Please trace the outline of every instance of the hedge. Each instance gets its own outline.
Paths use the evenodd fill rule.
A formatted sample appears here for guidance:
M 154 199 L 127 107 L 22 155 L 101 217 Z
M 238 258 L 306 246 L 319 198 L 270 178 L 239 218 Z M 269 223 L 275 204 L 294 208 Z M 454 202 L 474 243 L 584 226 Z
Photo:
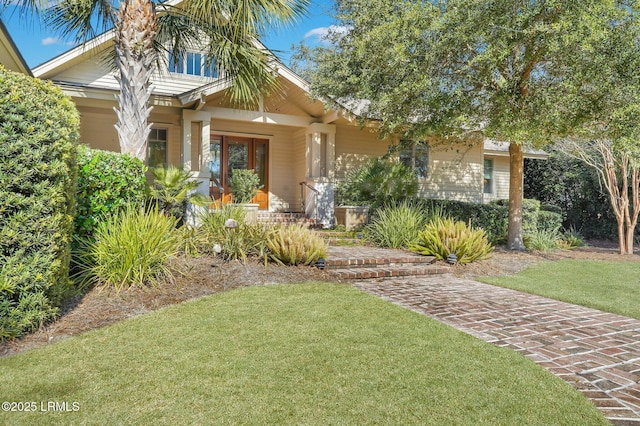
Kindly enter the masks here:
M 100 217 L 111 214 L 119 207 L 130 201 L 136 203 L 144 201 L 146 189 L 146 166 L 138 159 L 125 154 L 92 149 L 81 145 L 78 150 L 78 170 L 77 211 L 75 221 L 75 231 L 77 236 L 83 238 L 92 236 L 94 230 Z
M 73 228 L 76 182 L 76 149 L 79 125 L 79 115 L 72 101 L 51 83 L 9 71 L 0 66 L 0 200 L 0 340 L 18 336 L 39 327 L 56 316 L 58 303 L 72 289 L 69 278 L 70 246 Z
M 485 204 L 472 203 L 449 200 L 421 200 L 431 209 L 442 209 L 445 214 L 454 219 L 466 222 L 471 222 L 472 226 L 484 229 L 487 233 L 491 242 L 495 244 L 506 242 L 508 229 L 508 200 L 498 200 Z M 562 215 L 551 210 L 556 210 L 551 206 L 542 206 L 538 200 L 527 199 L 523 201 L 523 234 L 527 235 L 536 230 L 558 230 L 562 224 Z

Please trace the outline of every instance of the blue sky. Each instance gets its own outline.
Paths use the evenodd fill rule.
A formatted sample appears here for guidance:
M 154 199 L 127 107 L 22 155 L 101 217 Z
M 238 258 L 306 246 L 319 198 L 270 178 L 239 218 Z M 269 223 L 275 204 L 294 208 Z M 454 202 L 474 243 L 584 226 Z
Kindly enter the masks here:
M 36 18 L 21 17 L 19 12 L 10 7 L 0 15 L 11 36 L 28 65 L 32 68 L 70 49 L 73 45 L 66 41 L 60 39 L 59 35 L 46 28 Z M 292 44 L 299 44 L 303 40 L 309 44 L 319 43 L 321 36 L 334 21 L 330 16 L 332 1 L 313 0 L 308 14 L 292 27 L 268 34 L 261 41 L 272 50 L 288 65 L 292 52 L 291 48 Z

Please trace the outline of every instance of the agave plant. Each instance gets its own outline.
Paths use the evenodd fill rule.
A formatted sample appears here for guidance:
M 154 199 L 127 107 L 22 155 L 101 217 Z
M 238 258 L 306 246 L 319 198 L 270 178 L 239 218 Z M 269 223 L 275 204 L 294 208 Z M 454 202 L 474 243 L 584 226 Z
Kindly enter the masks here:
M 427 224 L 424 230 L 419 233 L 417 242 L 411 246 L 411 250 L 423 255 L 432 255 L 441 260 L 447 259 L 450 254 L 455 254 L 457 258 L 458 263 L 464 264 L 487 258 L 494 248 L 488 241 L 486 234 L 483 229 L 475 229 L 469 226 L 464 222 L 446 218 L 435 218 Z

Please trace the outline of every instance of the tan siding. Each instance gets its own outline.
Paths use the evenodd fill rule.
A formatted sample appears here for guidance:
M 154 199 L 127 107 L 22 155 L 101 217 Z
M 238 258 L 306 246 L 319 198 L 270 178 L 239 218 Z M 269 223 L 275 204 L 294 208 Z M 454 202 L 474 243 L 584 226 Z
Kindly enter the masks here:
M 479 144 L 470 148 L 466 146 L 455 146 L 450 148 L 440 147 L 430 147 L 429 154 L 429 177 L 420 183 L 419 195 L 425 198 L 445 199 L 481 203 L 482 199 L 483 166 L 482 145 Z
M 92 148 L 116 152 L 120 152 L 120 149 L 117 132 L 115 126 L 117 119 L 115 112 L 111 109 L 106 108 L 84 107 L 78 107 L 81 114 L 81 122 L 80 137 L 81 143 L 88 145 Z M 150 122 L 154 123 L 154 127 L 165 128 L 168 130 L 168 160 L 169 164 L 181 166 L 181 133 L 178 115 L 169 113 L 160 113 L 156 114 L 152 113 L 150 117 Z
M 88 145 L 92 148 L 116 152 L 120 152 L 120 148 L 116 129 L 114 127 L 117 120 L 115 112 L 109 109 L 89 108 L 78 107 L 81 115 L 80 138 L 81 143 Z
M 493 192 L 492 194 L 484 194 L 484 201 L 487 202 L 498 199 L 509 199 L 509 175 L 510 177 L 509 161 L 509 157 L 499 157 L 485 156 L 489 159 L 493 159 L 493 177 L 494 181 Z
M 68 82 L 96 87 L 118 90 L 119 86 L 115 77 L 115 72 L 109 69 L 100 59 L 94 58 L 87 60 L 57 74 L 48 78 L 55 81 Z M 156 72 L 152 79 L 154 87 L 154 93 L 170 95 L 176 95 L 197 88 L 214 80 L 202 77 L 176 74 L 165 72 L 162 73 Z
M 378 139 L 376 134 L 371 132 L 367 129 L 363 129 L 353 126 L 337 126 L 336 133 L 336 143 L 335 152 L 336 158 L 335 169 L 336 179 L 344 179 L 348 172 L 356 168 L 369 158 L 380 156 L 384 155 L 388 150 L 389 142 Z
M 296 141 L 294 136 L 297 130 L 289 127 L 255 123 L 247 123 L 225 120 L 219 120 L 214 117 L 211 124 L 211 133 L 245 135 L 251 137 L 269 139 L 269 210 L 274 211 L 289 211 L 298 209 L 298 186 L 294 173 L 294 156 Z

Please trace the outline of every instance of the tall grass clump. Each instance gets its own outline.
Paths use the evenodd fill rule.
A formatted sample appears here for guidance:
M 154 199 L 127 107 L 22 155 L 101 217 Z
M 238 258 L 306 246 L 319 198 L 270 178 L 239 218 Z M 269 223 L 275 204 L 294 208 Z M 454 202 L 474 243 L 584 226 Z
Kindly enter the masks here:
M 253 225 L 246 222 L 246 213 L 243 208 L 232 204 L 225 204 L 221 208 L 208 211 L 200 216 L 200 226 L 196 232 L 197 248 L 202 253 L 219 255 L 226 260 L 244 260 L 251 255 L 264 256 L 266 252 L 265 244 L 266 232 L 265 228 L 258 224 Z M 238 226 L 232 227 L 227 226 L 229 218 Z
M 525 235 L 524 240 L 525 247 L 530 250 L 541 251 L 548 251 L 556 249 L 560 246 L 558 244 L 561 237 L 559 232 L 557 230 L 549 229 L 541 229 L 539 230 L 535 230 L 530 232 Z
M 396 206 L 386 206 L 377 210 L 370 224 L 365 227 L 364 232 L 365 237 L 377 246 L 393 248 L 408 247 L 415 242 L 419 232 L 424 228 L 429 219 L 429 213 L 427 209 L 419 204 L 404 201 Z
M 412 251 L 416 252 L 423 255 L 432 255 L 441 260 L 445 260 L 450 254 L 454 254 L 457 258 L 458 263 L 463 264 L 487 258 L 494 248 L 488 241 L 486 233 L 481 229 L 475 229 L 469 226 L 464 222 L 446 218 L 435 218 L 427 224 L 424 230 L 419 233 L 417 242 L 410 247 Z
M 278 263 L 289 265 L 313 265 L 317 260 L 326 256 L 327 248 L 327 243 L 318 235 L 300 225 L 286 226 L 276 227 L 267 233 L 266 245 L 269 251 L 269 257 Z
M 177 254 L 179 244 L 176 226 L 177 218 L 169 217 L 157 209 L 147 209 L 129 205 L 100 221 L 95 229 L 93 240 L 85 240 L 79 249 L 77 255 L 79 270 L 77 277 L 81 285 L 102 285 L 115 287 L 116 291 L 134 286 L 156 285 L 173 277 L 173 272 L 169 263 L 171 258 Z

